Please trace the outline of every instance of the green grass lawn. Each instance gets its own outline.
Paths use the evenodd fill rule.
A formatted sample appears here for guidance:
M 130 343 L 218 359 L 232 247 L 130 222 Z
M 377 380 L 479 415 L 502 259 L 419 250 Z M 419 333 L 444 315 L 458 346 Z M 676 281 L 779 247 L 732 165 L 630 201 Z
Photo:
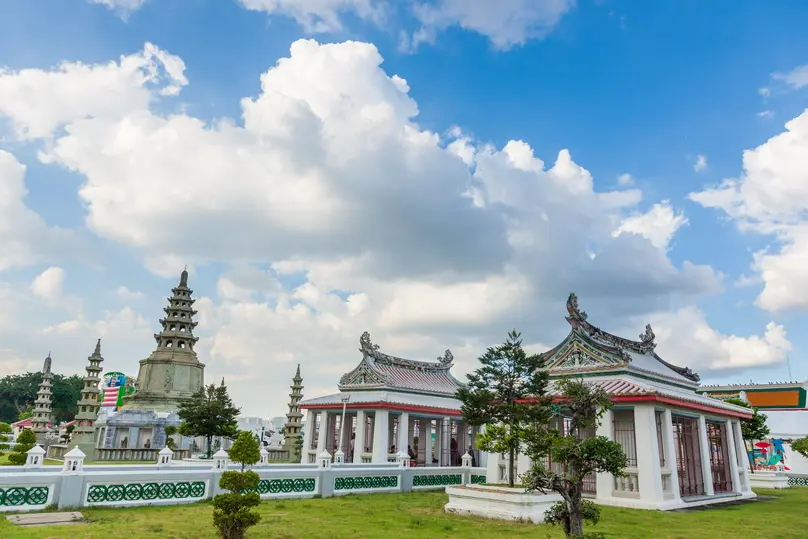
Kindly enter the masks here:
M 448 498 L 441 492 L 422 493 L 355 495 L 336 498 L 300 500 L 275 500 L 263 502 L 259 508 L 263 520 L 247 534 L 251 538 L 420 539 L 465 537 L 491 539 L 522 538 L 540 539 L 563 537 L 563 533 L 555 527 L 487 520 L 445 514 L 442 509 Z M 611 539 L 802 539 L 808 536 L 808 520 L 804 511 L 808 501 L 808 488 L 794 488 L 781 491 L 759 491 L 760 495 L 775 496 L 774 500 L 686 513 L 676 513 L 622 509 L 603 507 L 601 524 L 586 527 L 586 531 L 600 531 Z M 212 521 L 212 506 L 206 502 L 197 504 L 125 509 L 99 508 L 81 510 L 91 523 L 76 526 L 20 528 L 0 519 L 0 537 L 7 539 L 107 539 L 112 536 L 130 539 L 198 539 L 215 537 Z

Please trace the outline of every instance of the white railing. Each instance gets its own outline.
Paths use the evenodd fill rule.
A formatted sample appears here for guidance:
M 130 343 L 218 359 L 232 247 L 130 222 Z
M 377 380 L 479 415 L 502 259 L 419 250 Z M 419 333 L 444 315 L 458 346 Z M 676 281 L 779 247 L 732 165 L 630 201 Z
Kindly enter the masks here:
M 160 465 L 83 465 L 83 461 L 73 471 L 67 461 L 64 466 L 9 466 L 0 468 L 0 511 L 39 510 L 54 503 L 59 507 L 130 506 L 180 504 L 209 499 L 222 492 L 218 485 L 222 471 L 239 469 L 239 465 L 215 460 L 200 463 L 183 461 Z M 442 489 L 446 486 L 485 482 L 485 468 L 459 467 L 426 468 L 402 467 L 398 464 L 269 464 L 253 466 L 260 479 L 257 490 L 262 499 L 287 498 L 326 497 L 357 493 L 408 492 L 414 490 Z
M 638 472 L 636 468 L 627 468 L 624 472 L 625 475 L 618 477 L 614 477 L 614 489 L 612 495 L 616 497 L 626 497 L 639 498 L 639 487 Z

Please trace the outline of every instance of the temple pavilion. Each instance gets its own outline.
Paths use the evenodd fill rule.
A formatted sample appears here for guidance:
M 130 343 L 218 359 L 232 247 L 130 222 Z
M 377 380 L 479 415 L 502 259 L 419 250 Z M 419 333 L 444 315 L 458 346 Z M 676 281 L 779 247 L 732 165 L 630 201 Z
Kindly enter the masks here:
M 307 412 L 301 461 L 310 464 L 324 451 L 334 454 L 341 450 L 347 463 L 382 463 L 395 460 L 398 452 L 409 453 L 417 466 L 444 466 L 459 465 L 461 456 L 474 447 L 474 432 L 461 420 L 460 403 L 453 395 L 462 384 L 451 375 L 453 357 L 449 349 L 436 361 L 415 361 L 382 353 L 366 331 L 360 338 L 360 351 L 362 358 L 357 367 L 342 376 L 338 385 L 339 393 L 303 401 L 298 405 Z
M 591 476 L 585 482 L 585 493 L 600 504 L 663 510 L 755 497 L 749 486 L 748 468 L 739 420 L 751 417 L 751 410 L 698 393 L 699 377 L 689 369 L 676 366 L 662 359 L 655 351 L 655 336 L 649 324 L 636 341 L 615 336 L 591 325 L 585 312 L 579 309 L 577 297 L 571 293 L 567 302 L 567 319 L 572 329 L 562 343 L 543 354 L 550 373 L 552 394 L 553 381 L 563 377 L 576 377 L 603 388 L 611 397 L 614 407 L 603 415 L 601 426 L 595 431 L 578 433 L 582 436 L 601 435 L 620 443 L 629 459 L 626 475 L 618 478 L 606 473 Z M 490 455 L 487 461 L 487 482 L 500 482 L 507 474 L 507 460 L 500 455 Z M 567 430 L 570 424 L 562 409 L 554 421 L 560 430 Z M 528 457 L 520 455 L 517 464 L 517 474 L 523 473 L 531 466 Z

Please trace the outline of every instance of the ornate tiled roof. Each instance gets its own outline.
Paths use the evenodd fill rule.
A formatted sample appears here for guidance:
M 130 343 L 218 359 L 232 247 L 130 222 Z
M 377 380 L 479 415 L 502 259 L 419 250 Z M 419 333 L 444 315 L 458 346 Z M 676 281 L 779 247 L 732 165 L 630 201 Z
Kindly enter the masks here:
M 676 366 L 665 361 L 655 353 L 655 335 L 649 323 L 643 333 L 639 335 L 639 341 L 622 338 L 604 331 L 588 322 L 587 313 L 579 309 L 577 296 L 571 292 L 567 301 L 567 310 L 569 314 L 566 318 L 572 329 L 567 338 L 560 344 L 544 354 L 552 374 L 559 374 L 613 370 L 620 368 L 647 373 L 666 380 L 695 387 L 699 381 L 699 376 L 688 368 Z
M 338 385 L 341 391 L 351 390 L 384 389 L 424 393 L 433 395 L 452 396 L 462 384 L 450 374 L 453 358 L 449 349 L 435 362 L 408 360 L 379 352 L 379 346 L 372 343 L 368 332 L 364 332 L 360 339 L 360 350 L 363 359 L 356 368 L 342 376 Z
M 613 398 L 624 397 L 650 397 L 655 396 L 678 401 L 686 405 L 690 404 L 722 411 L 751 416 L 751 409 L 726 403 L 718 399 L 699 394 L 695 392 L 676 388 L 658 383 L 630 380 L 623 378 L 611 378 L 609 379 L 597 379 L 589 380 L 585 383 L 599 386 Z M 548 388 L 548 395 L 562 397 L 553 381 Z

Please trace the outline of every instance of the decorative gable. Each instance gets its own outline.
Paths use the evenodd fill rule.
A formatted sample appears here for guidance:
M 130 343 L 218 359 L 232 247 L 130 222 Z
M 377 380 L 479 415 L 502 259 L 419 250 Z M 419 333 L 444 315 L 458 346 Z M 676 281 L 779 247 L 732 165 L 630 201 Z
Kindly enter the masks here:
M 612 355 L 587 344 L 573 334 L 571 338 L 548 357 L 548 368 L 551 373 L 559 371 L 570 372 L 578 370 L 590 370 L 600 368 L 609 368 L 626 364 L 628 360 L 618 355 Z
M 374 370 L 364 360 L 357 368 L 350 372 L 345 374 L 340 380 L 339 387 L 352 386 L 376 386 L 383 385 L 387 382 L 386 378 Z

